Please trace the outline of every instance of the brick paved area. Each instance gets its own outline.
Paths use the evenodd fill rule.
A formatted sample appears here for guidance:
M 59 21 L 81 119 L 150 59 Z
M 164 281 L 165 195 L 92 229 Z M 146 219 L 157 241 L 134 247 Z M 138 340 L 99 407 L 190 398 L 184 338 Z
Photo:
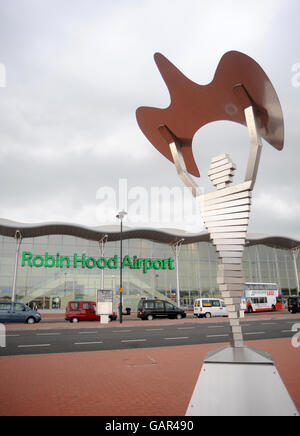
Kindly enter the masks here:
M 0 388 L 0 416 L 27 415 L 91 415 L 114 416 L 180 416 L 184 415 L 201 368 L 203 359 L 208 350 L 219 347 L 217 344 L 110 351 L 24 356 L 1 357 L 0 362 L 1 383 Z M 290 339 L 274 339 L 272 340 L 248 341 L 247 345 L 269 351 L 275 361 L 278 370 L 299 411 L 300 409 L 300 348 L 292 347 Z

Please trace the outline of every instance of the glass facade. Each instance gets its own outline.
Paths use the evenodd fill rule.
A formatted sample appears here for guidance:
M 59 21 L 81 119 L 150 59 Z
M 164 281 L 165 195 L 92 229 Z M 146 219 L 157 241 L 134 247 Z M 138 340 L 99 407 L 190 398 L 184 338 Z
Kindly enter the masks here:
M 101 245 L 97 242 L 67 235 L 50 235 L 33 238 L 24 238 L 21 243 L 17 281 L 17 300 L 27 304 L 35 302 L 39 308 L 51 309 L 57 308 L 64 309 L 68 300 L 79 299 L 95 300 L 97 289 L 101 288 L 103 273 L 105 289 L 114 289 L 114 309 L 118 305 L 120 269 L 74 268 L 73 259 L 76 252 L 81 259 L 83 254 L 98 259 L 102 257 Z M 192 305 L 195 298 L 202 296 L 220 296 L 216 281 L 218 260 L 214 246 L 206 241 L 181 246 L 178 265 L 181 305 L 187 307 Z M 246 282 L 268 282 L 277 283 L 281 289 L 283 297 L 297 294 L 297 284 L 294 258 L 291 250 L 273 248 L 263 245 L 246 246 L 243 259 Z M 123 306 L 135 310 L 141 297 L 151 297 L 166 298 L 176 301 L 177 276 L 176 269 L 149 269 L 145 275 L 142 269 L 131 269 L 126 266 L 123 270 Z M 0 298 L 11 298 L 16 254 L 16 242 L 14 238 L 0 236 Z M 143 239 L 129 239 L 123 241 L 123 256 L 152 259 L 176 259 L 172 246 Z M 61 267 L 31 267 L 26 263 L 22 266 L 22 252 L 30 252 L 34 256 L 45 256 L 45 253 L 56 258 L 58 253 L 71 259 L 68 269 L 66 260 Z M 120 254 L 120 242 L 108 242 L 104 246 L 104 258 L 111 258 Z

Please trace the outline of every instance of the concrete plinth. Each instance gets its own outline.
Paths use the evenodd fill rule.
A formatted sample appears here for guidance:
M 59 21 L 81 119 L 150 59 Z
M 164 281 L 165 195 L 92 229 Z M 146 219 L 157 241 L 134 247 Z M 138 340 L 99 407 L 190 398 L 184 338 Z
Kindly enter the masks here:
M 185 416 L 300 416 L 269 354 L 263 351 L 248 347 L 237 348 L 226 347 L 211 351 L 207 354 Z

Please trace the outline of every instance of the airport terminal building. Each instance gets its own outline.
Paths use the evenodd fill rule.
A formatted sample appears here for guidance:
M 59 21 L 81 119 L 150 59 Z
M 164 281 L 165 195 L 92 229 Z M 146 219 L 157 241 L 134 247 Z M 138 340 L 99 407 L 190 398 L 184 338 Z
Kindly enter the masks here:
M 207 233 L 191 234 L 174 230 L 140 229 L 124 228 L 122 235 L 122 261 L 120 261 L 120 230 L 118 226 L 93 228 L 63 223 L 23 224 L 1 219 L 0 224 L 0 299 L 11 298 L 14 285 L 17 300 L 29 304 L 35 303 L 41 309 L 64 309 L 69 300 L 95 300 L 97 289 L 112 289 L 114 293 L 114 307 L 118 304 L 120 280 L 120 266 L 122 266 L 123 300 L 123 307 L 131 307 L 134 311 L 141 297 L 154 297 L 170 299 L 176 302 L 178 288 L 180 293 L 180 304 L 184 307 L 192 306 L 194 299 L 203 296 L 220 296 L 216 280 L 218 257 Z M 284 237 L 276 236 L 248 235 L 243 261 L 246 282 L 256 282 L 277 283 L 281 290 L 283 299 L 299 293 L 298 271 L 300 271 L 299 241 Z

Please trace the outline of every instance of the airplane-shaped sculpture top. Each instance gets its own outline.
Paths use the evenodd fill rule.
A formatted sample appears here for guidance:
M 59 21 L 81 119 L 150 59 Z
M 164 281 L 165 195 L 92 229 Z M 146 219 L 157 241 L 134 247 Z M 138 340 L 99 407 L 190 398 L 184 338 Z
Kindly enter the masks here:
M 180 143 L 182 153 L 188 172 L 196 177 L 200 176 L 192 151 L 192 141 L 195 134 L 202 126 L 213 121 L 222 120 L 232 121 L 246 125 L 244 109 L 249 106 L 253 106 L 258 132 L 263 138 L 278 150 L 283 149 L 284 135 L 284 128 L 282 111 L 278 97 L 269 79 L 263 70 L 253 59 L 242 53 L 235 51 L 230 51 L 222 57 L 216 71 L 213 81 L 206 85 L 200 85 L 188 79 L 166 58 L 161 53 L 156 53 L 154 57 L 161 74 L 169 90 L 171 101 L 170 107 L 164 109 L 147 107 L 139 107 L 136 112 L 138 124 L 145 135 L 154 146 L 173 163 L 173 159 L 169 145 L 175 139 Z

